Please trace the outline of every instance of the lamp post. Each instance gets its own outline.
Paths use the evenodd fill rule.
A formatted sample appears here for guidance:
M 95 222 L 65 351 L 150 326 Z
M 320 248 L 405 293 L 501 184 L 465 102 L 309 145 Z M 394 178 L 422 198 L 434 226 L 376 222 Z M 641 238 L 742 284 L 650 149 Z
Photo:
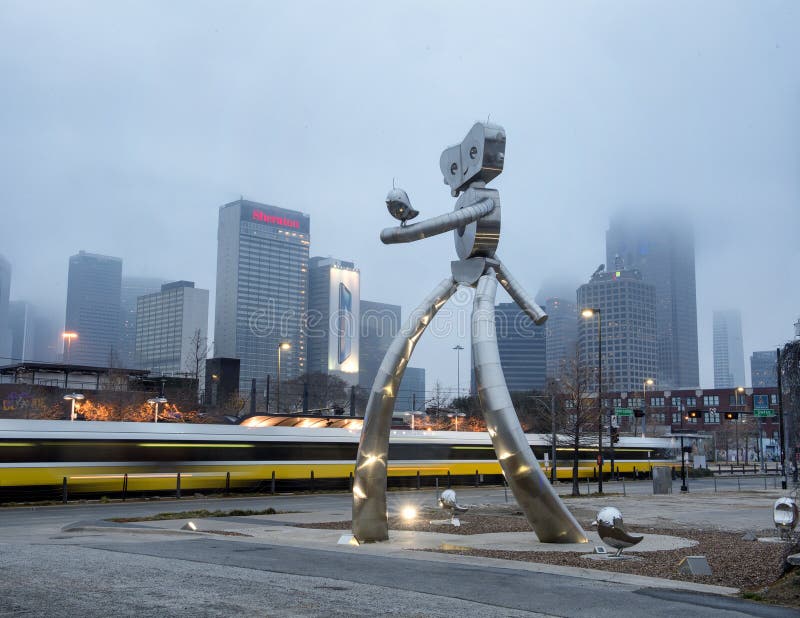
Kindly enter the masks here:
M 739 441 L 738 430 L 739 420 L 737 415 L 737 418 L 733 419 L 735 424 L 736 455 L 736 462 L 738 466 L 740 462 L 739 455 Z M 740 393 L 744 393 L 744 388 L 740 386 L 736 388 L 734 398 L 735 396 L 735 401 L 736 407 L 740 409 L 740 413 L 743 412 L 739 404 L 739 399 Z
M 647 386 L 654 386 L 654 378 L 646 378 L 643 383 L 643 414 L 644 414 L 642 422 L 642 438 L 645 438 L 646 423 L 647 403 L 646 392 Z
M 684 449 L 684 440 L 683 433 L 685 416 L 684 415 L 685 409 L 683 404 L 679 402 L 678 408 L 679 408 L 681 423 L 681 441 L 680 439 L 681 447 L 681 486 L 680 491 L 683 493 L 688 492 L 688 488 L 686 484 L 685 454 Z
M 280 415 L 280 395 L 281 373 L 281 353 L 283 350 L 287 350 L 291 348 L 291 345 L 287 342 L 280 342 L 277 347 L 277 369 L 276 392 L 276 413 Z
M 458 344 L 451 349 L 455 350 L 457 353 L 457 399 L 460 399 L 460 354 L 464 347 Z
M 602 332 L 601 311 L 597 308 L 584 308 L 581 313 L 582 317 L 589 319 L 595 316 L 597 317 L 598 331 L 598 356 L 597 360 L 598 368 L 598 401 L 597 405 L 598 421 L 598 494 L 603 494 L 603 453 L 602 436 L 603 432 L 602 411 Z
M 65 364 L 68 364 L 70 362 L 70 358 L 71 344 L 73 340 L 78 338 L 78 333 L 73 331 L 66 331 L 62 333 L 62 339 L 67 343 L 66 357 Z
M 160 395 L 157 397 L 151 398 L 147 400 L 147 404 L 148 403 L 155 406 L 154 422 L 157 423 L 158 421 L 159 404 L 165 404 L 168 400 L 164 396 Z
M 70 420 L 73 421 L 75 420 L 75 402 L 80 401 L 85 399 L 85 395 L 78 393 L 72 393 L 63 396 L 63 399 L 71 402 Z

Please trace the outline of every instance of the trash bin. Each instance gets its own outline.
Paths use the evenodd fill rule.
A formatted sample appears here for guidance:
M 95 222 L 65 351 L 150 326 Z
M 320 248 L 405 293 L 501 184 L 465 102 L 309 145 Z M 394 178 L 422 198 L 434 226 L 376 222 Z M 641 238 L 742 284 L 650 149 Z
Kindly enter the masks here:
M 653 494 L 667 494 L 672 493 L 672 468 L 668 466 L 654 466 L 652 472 Z

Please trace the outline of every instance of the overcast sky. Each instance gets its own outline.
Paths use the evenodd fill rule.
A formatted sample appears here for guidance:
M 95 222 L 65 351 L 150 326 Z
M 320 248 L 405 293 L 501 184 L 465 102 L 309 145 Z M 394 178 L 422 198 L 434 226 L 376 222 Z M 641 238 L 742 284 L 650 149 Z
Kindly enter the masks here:
M 392 223 L 383 203 L 395 177 L 425 218 L 454 207 L 437 167 L 442 149 L 461 140 L 474 121 L 488 118 L 504 126 L 508 136 L 505 171 L 495 182 L 503 203 L 503 232 L 498 253 L 532 294 L 547 278 L 582 284 L 605 258 L 604 237 L 610 215 L 621 208 L 692 213 L 697 241 L 697 286 L 701 383 L 713 387 L 711 321 L 714 308 L 742 308 L 745 356 L 755 350 L 770 349 L 791 338 L 800 307 L 798 224 L 800 220 L 800 2 L 466 2 L 43 2 L 0 0 L 0 252 L 13 262 L 12 297 L 47 305 L 63 320 L 68 257 L 81 249 L 123 257 L 125 274 L 194 280 L 214 295 L 218 206 L 241 196 L 311 214 L 311 253 L 355 260 L 362 270 L 362 298 L 400 304 L 407 313 L 446 274 L 455 255 L 450 234 L 411 245 L 382 246 L 377 234 Z M 458 332 L 422 339 L 412 364 L 427 367 L 429 390 L 436 379 L 455 387 Z M 469 354 L 462 356 L 462 389 L 467 384 Z

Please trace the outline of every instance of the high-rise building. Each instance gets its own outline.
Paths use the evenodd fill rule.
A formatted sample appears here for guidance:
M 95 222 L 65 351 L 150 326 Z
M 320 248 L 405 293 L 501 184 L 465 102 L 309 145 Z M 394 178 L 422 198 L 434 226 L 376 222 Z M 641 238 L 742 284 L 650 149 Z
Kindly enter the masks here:
M 119 324 L 122 262 L 120 258 L 101 255 L 81 251 L 76 255 L 71 256 L 69 262 L 65 331 L 76 333 L 77 337 L 64 346 L 64 361 L 73 364 L 108 367 L 119 366 Z
M 397 305 L 361 300 L 359 363 L 359 386 L 369 392 L 372 387 L 379 368 L 392 340 L 399 330 L 401 319 L 401 307 Z
M 0 365 L 10 364 L 16 361 L 11 355 L 11 333 L 9 321 L 9 308 L 10 296 L 11 274 L 12 271 L 10 262 L 0 255 Z
M 35 323 L 34 330 L 35 334 L 33 359 L 38 362 L 57 362 L 61 360 L 62 356 L 63 341 L 61 335 L 61 326 L 60 317 L 56 317 L 45 312 L 39 307 L 35 315 Z
M 36 328 L 36 320 L 33 305 L 24 301 L 10 301 L 9 306 L 9 319 L 11 335 L 11 358 L 15 359 L 14 362 L 21 362 L 39 360 L 35 356 Z
M 602 363 L 602 388 L 604 392 L 617 391 L 640 392 L 646 379 L 658 379 L 656 332 L 656 294 L 654 286 L 643 281 L 641 274 L 636 270 L 625 269 L 618 258 L 615 270 L 594 272 L 589 283 L 580 286 L 577 292 L 578 306 L 598 310 L 590 319 L 582 317 L 578 325 L 578 345 L 580 366 L 596 367 L 598 356 L 598 342 L 602 333 L 601 359 Z M 597 389 L 596 377 L 593 381 L 592 391 Z
M 407 366 L 400 384 L 395 401 L 395 405 L 394 410 L 399 412 L 412 411 L 424 411 L 426 400 L 426 386 L 425 369 Z
M 250 393 L 251 380 L 255 378 L 259 392 L 265 387 L 267 374 L 276 379 L 279 347 L 284 342 L 290 348 L 281 350 L 281 380 L 290 379 L 306 372 L 306 347 L 304 329 L 307 302 L 310 218 L 303 213 L 240 199 L 220 207 L 219 216 L 214 346 L 215 357 L 240 358 L 240 393 Z
M 737 310 L 715 310 L 713 314 L 713 350 L 714 388 L 728 388 L 741 386 L 745 385 L 745 372 L 741 320 L 741 313 Z
M 495 331 L 502 368 L 509 391 L 519 391 L 540 390 L 544 388 L 546 380 L 546 329 L 542 326 L 536 326 L 524 312 L 514 303 L 499 303 L 495 309 Z
M 120 338 L 119 345 L 119 361 L 121 366 L 125 368 L 137 368 L 135 357 L 136 322 L 137 301 L 138 297 L 159 292 L 162 284 L 166 283 L 163 279 L 148 277 L 141 277 L 123 276 L 121 283 Z
M 776 370 L 777 364 L 777 355 L 776 351 L 754 351 L 751 356 L 750 360 L 751 372 L 751 384 L 753 388 L 766 387 L 777 387 L 777 374 Z
M 179 281 L 161 285 L 160 292 L 137 297 L 135 362 L 138 367 L 166 375 L 186 374 L 201 380 L 206 361 L 209 290 L 198 289 L 193 282 Z
M 543 305 L 549 317 L 545 323 L 546 353 L 546 374 L 548 378 L 558 379 L 567 368 L 571 360 L 576 359 L 577 349 L 578 315 L 574 294 L 572 299 L 555 297 L 547 298 Z
M 359 383 L 360 274 L 354 263 L 327 257 L 312 257 L 309 261 L 308 313 L 306 323 L 307 359 L 307 372 L 328 374 L 340 378 L 352 386 Z
M 659 385 L 663 388 L 698 387 L 699 383 L 694 235 L 690 223 L 675 218 L 629 215 L 613 216 L 606 237 L 607 264 L 614 264 L 616 256 L 620 256 L 627 268 L 638 270 L 646 282 L 655 286 Z

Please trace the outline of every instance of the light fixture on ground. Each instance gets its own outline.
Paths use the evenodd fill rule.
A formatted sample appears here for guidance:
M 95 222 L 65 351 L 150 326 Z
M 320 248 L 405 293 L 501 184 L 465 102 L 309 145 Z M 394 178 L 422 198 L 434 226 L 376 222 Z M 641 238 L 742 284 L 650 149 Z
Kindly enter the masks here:
M 603 467 L 604 463 L 603 450 L 603 439 L 602 390 L 602 329 L 601 310 L 597 308 L 584 308 L 581 312 L 582 318 L 589 319 L 596 316 L 597 320 L 598 341 L 597 345 L 598 391 L 597 403 L 598 425 L 598 494 L 603 494 Z
M 169 401 L 163 396 L 159 396 L 157 397 L 151 398 L 147 400 L 148 404 L 154 405 L 154 422 L 158 423 L 159 409 L 159 405 L 167 403 Z
M 287 342 L 280 342 L 277 347 L 277 369 L 276 392 L 276 413 L 280 414 L 281 411 L 280 406 L 280 396 L 281 374 L 281 355 L 282 351 L 291 349 L 291 345 Z
M 449 413 L 447 414 L 448 418 L 450 418 L 454 419 L 455 427 L 455 431 L 458 431 L 458 419 L 466 417 L 466 414 L 462 412 L 452 412 L 454 413 Z
M 63 396 L 63 399 L 71 402 L 70 420 L 73 421 L 75 420 L 75 411 L 76 401 L 81 401 L 85 399 L 85 395 L 78 393 L 72 393 Z

